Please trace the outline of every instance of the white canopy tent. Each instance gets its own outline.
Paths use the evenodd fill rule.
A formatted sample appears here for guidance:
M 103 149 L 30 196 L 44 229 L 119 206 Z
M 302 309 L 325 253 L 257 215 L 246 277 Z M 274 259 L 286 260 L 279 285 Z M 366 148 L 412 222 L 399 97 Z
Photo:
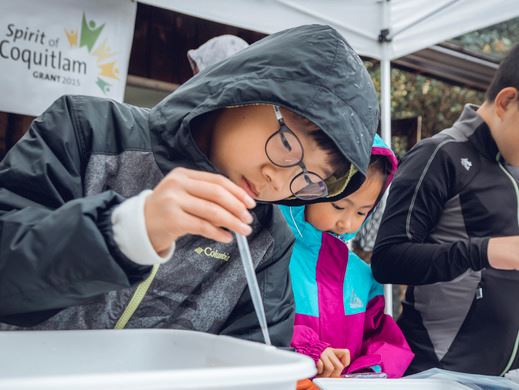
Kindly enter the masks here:
M 138 0 L 139 2 L 218 22 L 268 34 L 299 25 L 317 23 L 330 25 L 337 29 L 360 55 L 380 60 L 381 64 L 381 121 L 382 137 L 387 144 L 391 144 L 390 62 L 395 59 L 439 43 L 459 35 L 504 21 L 519 16 L 519 0 L 318 0 L 163 0 Z M 392 314 L 392 301 L 391 286 L 386 286 L 386 311 Z

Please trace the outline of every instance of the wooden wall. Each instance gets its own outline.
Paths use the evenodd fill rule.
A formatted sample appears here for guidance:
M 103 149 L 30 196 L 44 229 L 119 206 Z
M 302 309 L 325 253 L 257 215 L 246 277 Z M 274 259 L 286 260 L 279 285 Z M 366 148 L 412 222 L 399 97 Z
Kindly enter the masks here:
M 186 56 L 188 50 L 198 47 L 209 39 L 222 34 L 235 34 L 251 44 L 265 36 L 262 34 L 196 18 L 150 6 L 139 4 L 137 13 L 133 44 L 130 60 L 129 74 L 165 81 L 177 84 L 181 84 L 193 75 Z

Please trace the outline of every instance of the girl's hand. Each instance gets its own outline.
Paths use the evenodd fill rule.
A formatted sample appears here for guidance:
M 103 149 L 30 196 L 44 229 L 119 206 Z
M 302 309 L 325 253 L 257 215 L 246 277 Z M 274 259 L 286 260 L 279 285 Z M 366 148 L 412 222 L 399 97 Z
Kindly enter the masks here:
M 318 377 L 327 377 L 336 378 L 340 377 L 342 372 L 350 363 L 350 353 L 348 349 L 344 349 L 326 348 L 322 353 L 317 365 Z

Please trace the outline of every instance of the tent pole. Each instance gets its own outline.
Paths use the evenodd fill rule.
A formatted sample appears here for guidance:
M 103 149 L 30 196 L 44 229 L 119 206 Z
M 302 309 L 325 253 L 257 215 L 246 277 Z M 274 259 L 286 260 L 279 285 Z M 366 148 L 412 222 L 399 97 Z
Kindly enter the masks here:
M 391 67 L 389 58 L 387 56 L 387 50 L 383 50 L 383 56 L 380 63 L 381 69 L 381 135 L 386 145 L 391 146 Z M 389 284 L 384 285 L 385 309 L 386 314 L 393 316 L 393 303 L 392 284 Z M 387 191 L 382 201 L 384 206 L 387 196 Z M 381 45 L 388 46 L 385 42 Z
M 391 147 L 391 69 L 389 47 L 389 41 L 386 34 L 390 33 L 389 28 L 391 24 L 390 15 L 390 1 L 386 0 L 381 3 L 382 7 L 382 28 L 379 40 L 381 47 L 381 58 L 380 62 L 381 72 L 381 136 L 387 146 Z M 384 285 L 385 307 L 386 314 L 393 316 L 393 303 L 392 284 Z M 382 200 L 382 206 L 385 206 L 388 191 L 386 191 Z
M 381 135 L 385 143 L 389 146 L 391 145 L 391 70 L 390 59 L 384 58 L 380 61 L 381 71 Z

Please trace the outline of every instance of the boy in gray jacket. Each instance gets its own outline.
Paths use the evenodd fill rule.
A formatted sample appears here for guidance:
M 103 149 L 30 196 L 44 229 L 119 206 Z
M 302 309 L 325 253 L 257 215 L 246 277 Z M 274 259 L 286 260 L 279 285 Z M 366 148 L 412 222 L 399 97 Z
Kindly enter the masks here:
M 261 335 L 231 230 L 248 236 L 273 344 L 288 345 L 292 333 L 294 306 L 287 268 L 294 239 L 277 209 L 270 203 L 299 204 L 341 198 L 355 190 L 364 179 L 378 117 L 376 93 L 361 60 L 338 33 L 328 26 L 303 26 L 274 34 L 198 74 L 151 110 L 90 97 L 70 96 L 59 99 L 40 117 L 0 164 L 0 313 L 1 329 L 83 329 L 120 327 L 189 329 L 261 341 Z M 135 311 L 127 315 L 129 302 L 140 303 Z M 304 131 L 306 123 L 312 122 L 318 130 Z

